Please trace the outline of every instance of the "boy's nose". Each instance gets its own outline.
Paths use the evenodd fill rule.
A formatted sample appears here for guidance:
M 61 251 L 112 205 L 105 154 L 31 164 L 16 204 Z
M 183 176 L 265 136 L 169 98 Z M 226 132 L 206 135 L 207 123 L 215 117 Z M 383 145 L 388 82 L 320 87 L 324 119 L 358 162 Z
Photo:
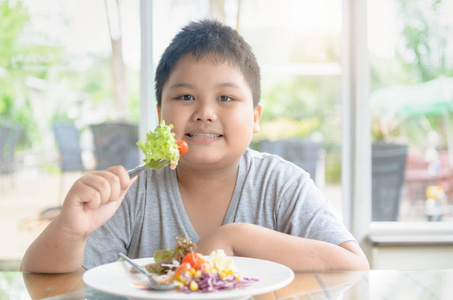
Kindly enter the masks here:
M 197 121 L 206 121 L 215 122 L 217 118 L 214 109 L 208 104 L 202 104 L 200 103 L 197 108 L 197 109 L 194 114 L 194 119 Z

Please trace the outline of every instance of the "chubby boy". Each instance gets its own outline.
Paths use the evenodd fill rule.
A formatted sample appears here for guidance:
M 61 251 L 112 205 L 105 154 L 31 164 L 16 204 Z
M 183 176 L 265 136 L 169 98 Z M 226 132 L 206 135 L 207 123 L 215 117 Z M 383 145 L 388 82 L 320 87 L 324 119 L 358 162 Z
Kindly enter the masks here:
M 21 269 L 32 272 L 57 273 L 84 270 L 117 260 L 119 252 L 127 253 L 132 258 L 151 257 L 155 250 L 172 248 L 178 235 L 185 233 L 197 243 L 197 251 L 206 254 L 222 248 L 227 254 L 265 259 L 284 264 L 295 270 L 369 270 L 368 261 L 355 239 L 329 210 L 329 205 L 306 172 L 293 164 L 273 155 L 257 152 L 248 148 L 254 133 L 258 132 L 262 109 L 260 103 L 260 69 L 251 48 L 235 30 L 216 21 L 204 20 L 188 24 L 175 37 L 162 56 L 156 72 L 156 86 L 157 108 L 159 119 L 174 125 L 175 138 L 186 140 L 190 150 L 181 158 L 175 171 L 168 167 L 158 170 L 149 169 L 131 180 L 125 169 L 119 165 L 103 171 L 89 172 L 76 181 L 66 196 L 61 212 L 29 247 L 22 261 Z

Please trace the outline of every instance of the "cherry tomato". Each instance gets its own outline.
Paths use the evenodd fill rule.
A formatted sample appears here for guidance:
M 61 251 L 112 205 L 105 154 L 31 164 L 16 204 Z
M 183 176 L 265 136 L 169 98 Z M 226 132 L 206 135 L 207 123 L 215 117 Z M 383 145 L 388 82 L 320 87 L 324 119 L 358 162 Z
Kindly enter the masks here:
M 180 276 L 183 274 L 184 274 L 189 271 L 192 267 L 190 263 L 186 262 L 181 262 L 180 266 L 178 268 L 175 272 L 174 276 L 174 280 L 179 280 Z
M 186 141 L 182 140 L 179 140 L 175 143 L 177 143 L 179 150 L 180 155 L 181 155 L 185 154 L 188 150 L 188 143 L 187 145 Z
M 183 258 L 181 263 L 184 264 L 184 263 L 188 263 L 196 270 L 200 270 L 202 265 L 206 263 L 206 262 L 203 255 L 199 253 L 193 252 L 188 254 Z

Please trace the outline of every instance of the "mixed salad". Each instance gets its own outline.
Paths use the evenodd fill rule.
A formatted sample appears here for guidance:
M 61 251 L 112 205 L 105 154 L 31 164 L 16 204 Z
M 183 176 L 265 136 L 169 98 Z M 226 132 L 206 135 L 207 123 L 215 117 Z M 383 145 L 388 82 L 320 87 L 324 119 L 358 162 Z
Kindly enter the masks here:
M 164 120 L 162 120 L 159 126 L 153 131 L 147 133 L 145 141 L 138 141 L 137 146 L 142 150 L 145 155 L 144 163 L 146 163 L 145 167 L 148 168 L 159 169 L 164 167 L 169 164 L 171 165 L 171 169 L 175 169 L 178 163 L 180 156 L 188 151 L 188 144 L 183 140 L 177 140 L 174 138 L 175 134 L 170 130 L 173 128 L 173 124 L 166 125 Z
M 177 238 L 177 243 L 174 249 L 169 249 L 156 251 L 154 255 L 154 263 L 144 266 L 149 271 L 156 274 L 155 279 L 159 282 L 175 282 L 179 291 L 188 293 L 193 292 L 213 292 L 223 290 L 229 290 L 247 287 L 257 280 L 253 278 L 245 278 L 239 275 L 238 271 L 231 258 L 227 257 L 223 250 L 213 251 L 208 258 L 199 253 L 195 252 L 196 244 L 184 234 Z

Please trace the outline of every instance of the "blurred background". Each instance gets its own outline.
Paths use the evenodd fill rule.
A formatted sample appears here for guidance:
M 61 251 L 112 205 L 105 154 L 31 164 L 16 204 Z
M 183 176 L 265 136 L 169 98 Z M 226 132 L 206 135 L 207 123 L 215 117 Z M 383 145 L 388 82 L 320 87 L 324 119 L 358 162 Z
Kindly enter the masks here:
M 71 184 L 86 171 L 106 168 L 119 163 L 130 169 L 141 161 L 135 141 L 146 138 L 140 135 L 141 49 L 140 0 L 98 0 L 61 1 L 51 0 L 0 0 L 0 234 L 2 242 L 0 249 L 0 268 L 16 268 L 28 245 L 57 213 Z M 452 122 L 453 100 L 453 0 L 368 0 L 367 26 L 370 73 L 370 106 L 372 150 L 372 222 L 452 223 L 453 183 L 453 127 Z M 251 45 L 262 68 L 262 94 L 263 114 L 260 133 L 255 135 L 251 148 L 276 153 L 306 169 L 331 203 L 335 213 L 343 219 L 343 208 L 341 168 L 342 121 L 341 75 L 343 1 L 333 0 L 308 1 L 286 0 L 152 0 L 152 54 L 154 67 L 173 36 L 189 21 L 210 17 L 216 18 L 238 30 Z

